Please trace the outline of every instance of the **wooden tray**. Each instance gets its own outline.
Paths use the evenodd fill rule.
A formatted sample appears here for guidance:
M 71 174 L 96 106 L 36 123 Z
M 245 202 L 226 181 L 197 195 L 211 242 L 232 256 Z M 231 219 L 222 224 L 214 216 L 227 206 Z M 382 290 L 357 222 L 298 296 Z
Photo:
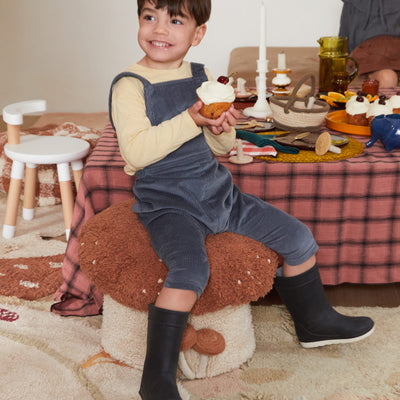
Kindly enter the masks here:
M 331 129 L 334 130 L 345 133 L 364 136 L 371 136 L 370 126 L 363 126 L 348 124 L 346 121 L 346 110 L 339 110 L 329 113 L 326 117 L 326 126 Z

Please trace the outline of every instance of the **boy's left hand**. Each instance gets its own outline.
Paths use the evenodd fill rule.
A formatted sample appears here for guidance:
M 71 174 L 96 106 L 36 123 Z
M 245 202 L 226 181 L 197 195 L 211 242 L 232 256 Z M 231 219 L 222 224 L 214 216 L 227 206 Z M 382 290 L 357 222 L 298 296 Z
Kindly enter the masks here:
M 232 128 L 236 125 L 239 112 L 235 109 L 233 105 L 225 112 L 220 115 L 217 119 L 209 119 L 202 116 L 199 111 L 202 106 L 202 102 L 198 101 L 188 110 L 193 119 L 198 126 L 206 126 L 213 134 L 218 135 L 224 132 L 230 132 Z
M 221 114 L 221 116 L 214 120 L 215 124 L 211 124 L 207 126 L 208 128 L 213 134 L 218 135 L 224 132 L 230 132 L 231 130 L 236 124 L 239 117 L 239 111 L 235 109 L 232 104 L 231 107 L 225 112 Z

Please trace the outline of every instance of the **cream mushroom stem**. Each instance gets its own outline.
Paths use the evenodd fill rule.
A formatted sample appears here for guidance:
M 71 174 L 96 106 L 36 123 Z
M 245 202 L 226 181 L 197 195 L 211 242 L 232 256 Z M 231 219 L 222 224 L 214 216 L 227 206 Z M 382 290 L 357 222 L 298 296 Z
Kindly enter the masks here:
M 334 153 L 339 154 L 341 153 L 341 149 L 339 147 L 332 145 L 331 136 L 328 132 L 323 132 L 318 138 L 316 142 L 315 149 L 315 153 L 319 156 L 321 156 L 325 154 L 329 151 Z

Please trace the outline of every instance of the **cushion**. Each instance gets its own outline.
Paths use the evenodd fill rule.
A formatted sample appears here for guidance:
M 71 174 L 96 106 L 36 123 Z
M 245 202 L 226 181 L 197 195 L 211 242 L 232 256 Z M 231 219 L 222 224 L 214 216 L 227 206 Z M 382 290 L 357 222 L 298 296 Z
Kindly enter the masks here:
M 163 285 L 167 274 L 167 269 L 153 250 L 148 232 L 139 221 L 136 214 L 131 211 L 134 199 L 111 206 L 93 217 L 83 226 L 79 238 L 80 245 L 79 254 L 79 261 L 81 268 L 95 286 L 111 298 L 125 306 L 141 311 L 147 311 L 148 305 L 154 302 Z M 206 289 L 193 308 L 192 314 L 198 315 L 219 310 L 229 305 L 233 306 L 249 303 L 263 297 L 270 291 L 278 264 L 278 254 L 255 240 L 236 234 L 227 232 L 208 236 L 206 240 L 206 246 L 210 264 L 210 278 Z
M 400 72 L 400 56 L 399 52 L 400 44 L 400 38 L 393 36 L 378 36 L 365 41 L 353 50 L 350 56 L 351 56 L 358 61 L 359 67 L 359 74 L 364 74 L 387 68 L 395 70 Z
M 271 71 L 278 66 L 278 54 L 285 51 L 286 57 L 286 66 L 292 71 L 287 75 L 291 80 L 290 86 L 294 86 L 303 76 L 310 73 L 314 75 L 318 86 L 319 79 L 319 47 L 267 47 L 267 59 L 269 60 L 267 78 L 267 87 L 273 87 L 272 80 L 276 75 Z M 231 52 L 227 71 L 228 75 L 236 71 L 235 78 L 241 77 L 246 80 L 246 86 L 251 87 L 256 87 L 255 79 L 258 75 L 256 62 L 258 58 L 258 47 L 250 47 L 242 47 L 234 48 Z M 364 78 L 357 75 L 350 85 L 354 87 L 360 86 Z
M 90 146 L 89 154 L 90 154 L 101 135 L 101 130 L 88 128 L 71 122 L 67 122 L 59 125 L 51 124 L 41 127 L 27 129 L 21 132 L 21 136 L 28 134 L 35 134 L 40 136 L 51 135 L 65 136 L 79 138 L 83 139 L 89 142 Z M 56 165 L 38 165 L 38 182 L 36 194 L 36 206 L 47 206 L 61 204 L 61 198 L 58 180 L 57 169 Z M 7 193 L 9 188 L 12 162 L 4 153 L 4 146 L 7 142 L 7 131 L 0 134 L 0 191 Z M 20 196 L 23 198 L 23 188 Z

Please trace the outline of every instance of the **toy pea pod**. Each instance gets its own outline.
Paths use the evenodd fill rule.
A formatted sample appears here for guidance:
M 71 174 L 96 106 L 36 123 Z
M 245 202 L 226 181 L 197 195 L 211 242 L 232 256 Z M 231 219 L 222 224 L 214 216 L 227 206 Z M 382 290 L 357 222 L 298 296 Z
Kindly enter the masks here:
M 390 114 L 388 115 L 381 115 L 374 117 L 371 123 L 371 139 L 366 143 L 366 147 L 370 147 L 379 139 L 383 144 L 386 150 L 390 151 L 394 149 L 400 149 L 400 114 Z

